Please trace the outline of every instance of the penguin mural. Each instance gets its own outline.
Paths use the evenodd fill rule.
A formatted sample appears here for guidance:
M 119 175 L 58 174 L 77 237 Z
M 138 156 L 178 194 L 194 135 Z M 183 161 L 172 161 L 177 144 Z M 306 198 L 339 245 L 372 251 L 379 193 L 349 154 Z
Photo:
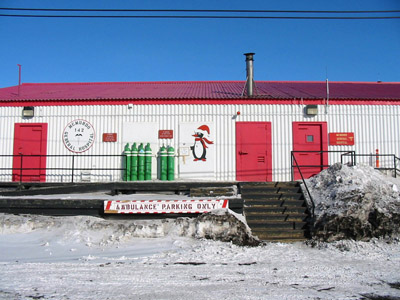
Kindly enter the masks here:
M 195 137 L 194 145 L 189 148 L 192 150 L 194 161 L 206 161 L 207 147 L 208 149 L 207 144 L 213 144 L 213 142 L 204 137 L 206 131 L 208 135 L 210 134 L 210 130 L 208 126 L 207 125 L 203 125 L 199 127 L 198 128 L 194 135 L 191 136 Z

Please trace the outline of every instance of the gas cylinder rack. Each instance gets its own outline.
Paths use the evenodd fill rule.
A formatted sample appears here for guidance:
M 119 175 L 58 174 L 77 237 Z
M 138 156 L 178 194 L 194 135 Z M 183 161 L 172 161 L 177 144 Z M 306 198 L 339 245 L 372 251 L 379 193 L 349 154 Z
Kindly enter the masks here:
M 129 143 L 126 144 L 124 150 L 124 155 L 125 159 L 124 164 L 124 168 L 125 170 L 123 178 L 124 181 L 138 181 L 151 180 L 152 164 L 152 150 L 148 142 L 144 148 L 144 143 L 140 143 L 138 148 L 136 142 L 132 144 L 131 148 L 129 147 Z
M 144 143 L 140 143 L 138 147 L 135 141 L 130 148 L 129 143 L 125 144 L 124 153 L 125 160 L 124 163 L 124 171 L 123 181 L 147 181 L 152 179 L 152 150 L 149 142 L 144 147 Z M 166 147 L 163 145 L 159 151 L 158 161 L 159 179 L 163 181 L 171 181 L 175 180 L 175 149 L 171 146 Z
M 159 153 L 159 179 L 163 181 L 167 180 L 171 181 L 175 179 L 175 151 L 173 147 L 169 146 L 165 147 L 164 145 L 160 148 Z

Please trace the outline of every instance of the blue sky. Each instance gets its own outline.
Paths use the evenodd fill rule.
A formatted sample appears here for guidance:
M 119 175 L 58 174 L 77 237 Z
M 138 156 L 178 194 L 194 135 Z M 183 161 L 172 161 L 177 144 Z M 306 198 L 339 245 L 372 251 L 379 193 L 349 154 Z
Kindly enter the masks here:
M 22 64 L 22 82 L 88 82 L 237 80 L 245 80 L 245 52 L 255 52 L 255 80 L 305 81 L 325 80 L 327 74 L 330 81 L 371 81 L 400 82 L 400 19 L 390 20 L 237 20 L 191 19 L 187 20 L 171 19 L 76 19 L 18 18 L 0 17 L 0 88 L 18 84 L 18 64 Z M 57 0 L 0 0 L 0 7 L 51 8 L 106 8 L 145 9 L 241 9 L 264 10 L 400 10 L 400 0 L 339 0 L 335 1 L 307 0 L 303 1 L 293 0 L 272 1 L 262 0 L 245 1 L 229 0 L 176 1 L 158 0 L 147 1 L 109 0 Z

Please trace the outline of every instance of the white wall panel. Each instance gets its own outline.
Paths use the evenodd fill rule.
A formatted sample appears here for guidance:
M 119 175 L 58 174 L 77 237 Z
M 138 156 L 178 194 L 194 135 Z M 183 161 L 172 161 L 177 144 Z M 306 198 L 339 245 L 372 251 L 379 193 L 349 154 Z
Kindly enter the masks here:
M 62 143 L 62 133 L 66 125 L 74 119 L 84 119 L 92 124 L 96 132 L 96 141 L 91 149 L 75 156 L 76 168 L 121 168 L 121 161 L 119 157 L 110 158 L 98 157 L 89 158 L 85 155 L 121 154 L 124 146 L 122 139 L 122 127 L 125 122 L 154 122 L 162 129 L 170 129 L 174 131 L 174 140 L 159 140 L 157 145 L 172 145 L 178 152 L 179 140 L 179 124 L 183 122 L 214 122 L 216 143 L 215 178 L 204 178 L 215 180 L 235 180 L 236 169 L 235 154 L 235 123 L 243 121 L 268 121 L 272 124 L 273 162 L 273 181 L 291 181 L 291 163 L 290 152 L 292 148 L 292 121 L 315 122 L 328 122 L 328 132 L 355 132 L 355 146 L 329 146 L 329 150 L 347 151 L 352 150 L 359 154 L 374 154 L 377 148 L 381 154 L 393 154 L 400 155 L 400 106 L 378 105 L 331 105 L 326 108 L 320 104 L 318 116 L 312 117 L 304 116 L 304 105 L 297 101 L 290 105 L 229 105 L 225 104 L 217 105 L 135 105 L 129 110 L 128 105 L 84 106 L 51 106 L 35 107 L 35 117 L 31 119 L 21 119 L 22 107 L 1 107 L 0 130 L 0 155 L 0 162 L 3 168 L 12 168 L 12 158 L 3 156 L 13 154 L 14 123 L 48 123 L 48 138 L 47 155 L 73 155 Z M 121 171 L 91 171 L 91 181 L 121 181 Z M 69 171 L 47 170 L 47 181 L 70 181 Z M 56 158 L 48 157 L 47 168 L 71 167 L 71 158 Z M 108 143 L 102 142 L 102 133 L 117 133 L 119 141 Z M 0 171 L 0 181 L 11 181 L 11 171 L 5 170 Z M 329 163 L 340 161 L 340 154 L 329 154 Z M 392 163 L 391 159 L 381 159 L 381 167 Z M 359 162 L 370 163 L 371 158 L 358 158 Z M 76 181 L 81 180 L 81 171 L 76 171 Z M 159 149 L 153 149 L 154 156 Z M 371 162 L 376 163 L 374 157 Z M 240 110 L 240 115 L 235 114 Z

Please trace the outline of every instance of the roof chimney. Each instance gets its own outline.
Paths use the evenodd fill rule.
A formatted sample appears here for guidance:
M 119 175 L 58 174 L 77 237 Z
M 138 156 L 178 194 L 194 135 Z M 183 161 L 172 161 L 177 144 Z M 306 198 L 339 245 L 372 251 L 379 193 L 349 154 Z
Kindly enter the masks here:
M 254 94 L 254 89 L 255 85 L 254 80 L 253 58 L 253 57 L 255 53 L 246 53 L 244 54 L 246 57 L 246 62 L 247 80 L 246 78 L 247 95 L 248 97 L 252 97 Z

